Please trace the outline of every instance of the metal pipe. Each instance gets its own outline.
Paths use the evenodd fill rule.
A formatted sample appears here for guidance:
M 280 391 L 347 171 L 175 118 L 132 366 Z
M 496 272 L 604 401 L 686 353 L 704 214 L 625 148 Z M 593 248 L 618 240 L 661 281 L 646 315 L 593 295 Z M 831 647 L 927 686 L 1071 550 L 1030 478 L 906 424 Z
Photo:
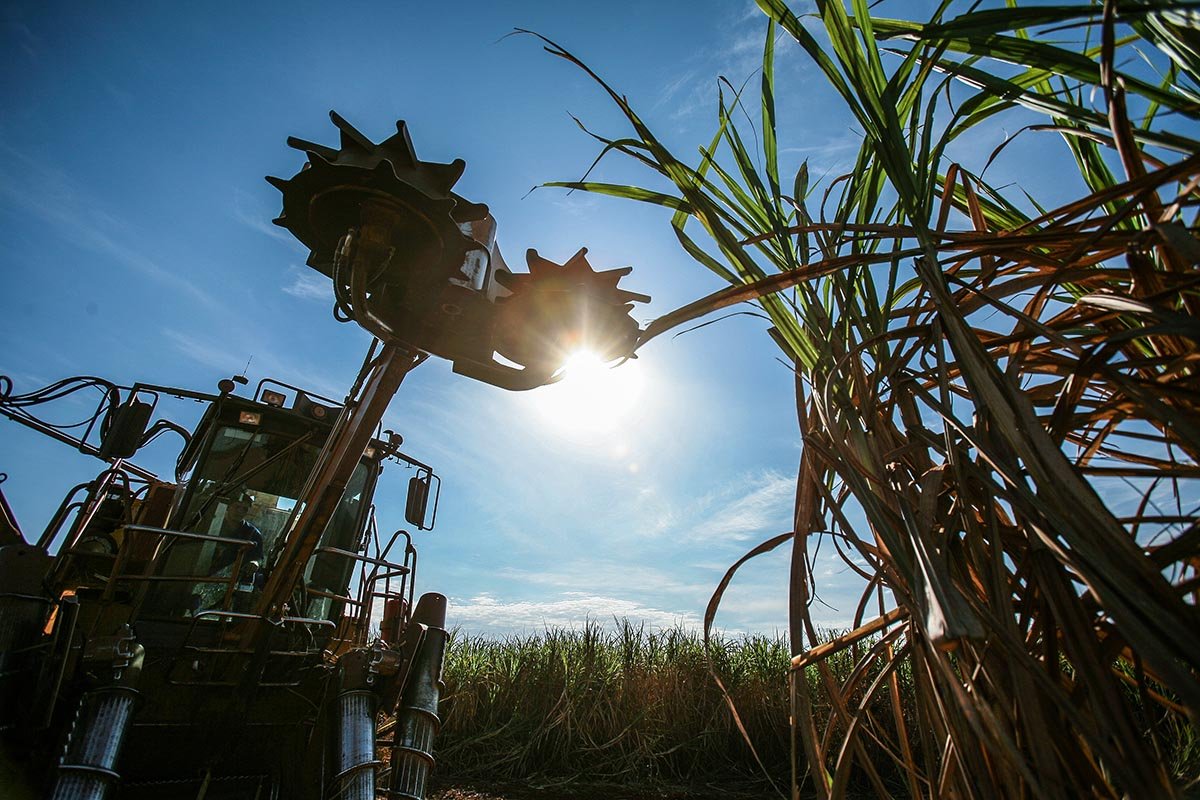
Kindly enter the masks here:
M 133 715 L 135 704 L 139 694 L 134 687 L 140 674 L 145 650 L 140 644 L 133 647 L 130 662 L 117 681 L 112 684 L 85 694 L 81 701 L 64 756 L 58 767 L 58 778 L 50 800 L 105 800 L 120 778 L 115 768 Z
M 84 501 L 72 501 L 78 492 L 89 487 L 92 482 L 85 482 L 77 485 L 68 492 L 35 545 L 44 551 L 49 552 L 50 546 L 73 507 L 83 508 Z

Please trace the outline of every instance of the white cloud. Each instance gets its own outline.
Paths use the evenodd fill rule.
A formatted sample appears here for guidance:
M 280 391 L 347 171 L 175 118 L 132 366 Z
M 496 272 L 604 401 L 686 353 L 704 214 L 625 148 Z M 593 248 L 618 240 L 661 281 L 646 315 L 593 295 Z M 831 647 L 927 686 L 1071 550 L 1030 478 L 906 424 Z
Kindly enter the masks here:
M 309 269 L 291 268 L 292 283 L 282 288 L 283 292 L 294 297 L 305 300 L 316 300 L 324 302 L 333 302 L 333 296 L 332 285 L 330 279 L 314 270 Z
M 668 628 L 679 626 L 695 629 L 700 626 L 700 619 L 695 614 L 652 607 L 624 598 L 578 592 L 564 592 L 556 598 L 535 601 L 502 599 L 486 592 L 467 598 L 452 598 L 450 602 L 449 624 L 466 630 L 491 634 L 557 628 L 579 627 L 588 622 L 607 625 L 617 620 L 643 621 L 651 627 Z
M 653 110 L 669 103 L 679 94 L 681 90 L 693 83 L 697 77 L 699 70 L 694 68 L 686 71 L 665 86 L 662 91 L 658 99 L 652 108 Z
M 565 563 L 555 563 L 551 569 L 525 569 L 514 567 L 503 567 L 496 570 L 496 575 L 528 585 L 537 585 L 588 592 L 616 592 L 626 596 L 650 591 L 657 595 L 670 595 L 692 607 L 706 600 L 712 588 L 709 582 L 688 582 L 681 579 L 683 564 L 675 563 L 671 572 L 648 564 L 614 560 L 600 560 L 590 557 Z
M 765 471 L 745 476 L 741 480 L 701 498 L 689 521 L 679 521 L 677 531 L 680 537 L 694 541 L 712 541 L 723 540 L 744 541 L 758 534 L 773 534 L 791 529 L 792 505 L 795 488 L 795 478 L 772 471 Z
M 17 41 L 19 47 L 26 55 L 30 62 L 36 63 L 40 61 L 39 55 L 44 43 L 20 18 L 20 11 L 15 6 L 5 9 L 6 27 L 8 31 Z

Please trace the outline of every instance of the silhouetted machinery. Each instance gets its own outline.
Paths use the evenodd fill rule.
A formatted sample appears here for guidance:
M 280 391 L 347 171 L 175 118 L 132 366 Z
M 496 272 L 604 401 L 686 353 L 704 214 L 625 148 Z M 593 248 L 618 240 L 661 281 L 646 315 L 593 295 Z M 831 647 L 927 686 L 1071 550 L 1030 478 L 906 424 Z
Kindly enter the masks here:
M 405 374 L 431 354 L 450 359 L 457 372 L 509 389 L 527 389 L 553 381 L 569 353 L 587 348 L 609 361 L 632 356 L 639 330 L 629 311 L 644 297 L 617 287 L 628 269 L 594 272 L 581 251 L 561 266 L 528 251 L 529 273 L 514 274 L 502 263 L 489 210 L 453 193 L 465 165 L 421 162 L 401 121 L 393 137 L 376 145 L 333 113 L 342 138 L 338 149 L 289 138 L 309 159 L 291 180 L 267 179 L 282 192 L 284 213 L 277 221 L 312 251 L 307 263 L 333 280 L 337 318 L 356 322 L 375 336 L 359 378 L 341 403 L 271 379 L 260 382 L 252 397 L 236 395 L 238 380 L 222 380 L 216 394 L 145 384 L 123 387 L 95 378 L 74 378 L 22 395 L 0 376 L 0 413 L 108 462 L 98 478 L 72 489 L 39 538 L 26 538 L 0 491 L 0 794 L 5 797 L 100 798 L 423 798 L 431 769 L 446 632 L 446 597 L 431 592 L 414 599 L 416 552 L 407 531 L 381 536 L 371 502 L 385 461 L 410 467 L 405 520 L 418 529 L 433 527 L 440 483 L 431 468 L 400 451 L 400 436 L 378 434 L 379 422 Z M 92 388 L 103 396 L 81 436 L 43 420 L 37 407 Z M 161 479 L 130 460 L 151 440 L 166 432 L 184 440 L 173 481 Z M 190 398 L 208 404 L 195 431 L 156 417 L 160 397 Z M 377 735 L 377 722 L 387 717 L 387 735 Z

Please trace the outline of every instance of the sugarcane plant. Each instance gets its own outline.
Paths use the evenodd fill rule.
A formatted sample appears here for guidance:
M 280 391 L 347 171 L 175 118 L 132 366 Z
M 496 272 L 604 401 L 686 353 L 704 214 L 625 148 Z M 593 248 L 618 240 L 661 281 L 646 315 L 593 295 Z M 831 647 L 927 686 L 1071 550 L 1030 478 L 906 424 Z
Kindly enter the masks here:
M 731 285 L 655 320 L 640 342 L 734 304 L 751 303 L 770 320 L 772 339 L 795 369 L 796 405 L 802 440 L 793 529 L 760 544 L 729 570 L 706 611 L 706 631 L 733 573 L 747 558 L 790 544 L 794 794 L 806 780 L 819 798 L 842 798 L 856 784 L 884 797 L 1174 797 L 1195 777 L 1177 761 L 1179 736 L 1194 736 L 1200 704 L 1200 465 L 1200 241 L 1196 238 L 1200 179 L 1200 12 L 1196 4 L 1114 0 L 984 8 L 944 0 L 926 23 L 886 18 L 865 0 L 819 0 L 806 20 L 780 0 L 757 0 L 768 20 L 757 99 L 724 82 L 715 134 L 693 163 L 673 155 L 624 98 L 574 55 L 548 39 L 546 49 L 589 73 L 623 113 L 633 134 L 597 137 L 604 156 L 623 154 L 656 175 L 645 187 L 583 179 L 552 184 L 664 206 L 683 250 Z M 851 171 L 823 182 L 811 180 L 807 161 L 785 185 L 780 168 L 775 49 L 797 46 L 851 113 L 862 142 Z M 1080 197 L 1045 208 L 1046 185 L 996 187 L 946 154 L 1003 115 L 1016 119 L 1014 138 L 1053 137 L 1082 178 Z M 865 586 L 848 634 L 822 642 L 809 614 L 817 588 L 810 557 L 823 539 L 835 547 Z M 836 677 L 827 660 L 852 652 L 856 668 Z M 914 702 L 901 704 L 900 685 L 913 686 Z

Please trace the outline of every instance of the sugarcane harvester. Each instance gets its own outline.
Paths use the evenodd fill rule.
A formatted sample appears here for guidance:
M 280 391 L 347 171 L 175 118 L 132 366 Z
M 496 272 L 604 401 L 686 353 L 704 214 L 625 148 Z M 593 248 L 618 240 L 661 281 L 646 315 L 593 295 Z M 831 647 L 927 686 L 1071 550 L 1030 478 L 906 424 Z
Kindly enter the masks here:
M 406 374 L 432 354 L 450 360 L 456 372 L 513 391 L 554 382 L 570 354 L 585 348 L 607 361 L 631 357 L 640 333 L 631 304 L 650 299 L 617 286 L 629 268 L 596 272 L 581 250 L 561 265 L 528 250 L 528 273 L 511 272 L 500 255 L 489 210 L 453 192 L 466 164 L 419 161 L 403 121 L 392 137 L 375 144 L 333 112 L 341 140 L 337 148 L 290 138 L 308 160 L 291 179 L 267 178 L 282 193 L 283 213 L 276 221 L 309 249 L 308 265 L 332 279 L 337 319 L 355 322 L 374 336 L 362 372 L 341 404 L 282 383 L 263 381 L 251 399 L 237 395 L 235 380 L 222 380 L 217 394 L 142 384 L 123 388 L 94 378 L 71 379 L 29 394 L 15 394 L 10 380 L 0 377 L 0 412 L 108 462 L 100 477 L 73 490 L 39 539 L 26 539 L 0 491 L 0 724 L 5 756 L 0 777 L 19 795 L 66 798 L 423 798 L 431 768 L 446 634 L 446 597 L 428 592 L 412 603 L 416 555 L 407 532 L 380 538 L 370 504 L 383 462 L 392 458 L 417 471 L 409 482 L 405 519 L 419 529 L 433 526 L 439 483 L 431 468 L 400 451 L 399 435 L 377 436 L 384 413 Z M 86 387 L 101 388 L 103 399 L 86 432 L 77 437 L 39 419 L 31 408 Z M 161 480 L 130 460 L 149 440 L 169 431 L 184 439 L 174 482 Z M 209 404 L 194 432 L 153 416 L 160 396 L 188 398 Z M 389 734 L 377 737 L 377 721 L 385 716 Z M 391 554 L 403 539 L 403 557 Z

